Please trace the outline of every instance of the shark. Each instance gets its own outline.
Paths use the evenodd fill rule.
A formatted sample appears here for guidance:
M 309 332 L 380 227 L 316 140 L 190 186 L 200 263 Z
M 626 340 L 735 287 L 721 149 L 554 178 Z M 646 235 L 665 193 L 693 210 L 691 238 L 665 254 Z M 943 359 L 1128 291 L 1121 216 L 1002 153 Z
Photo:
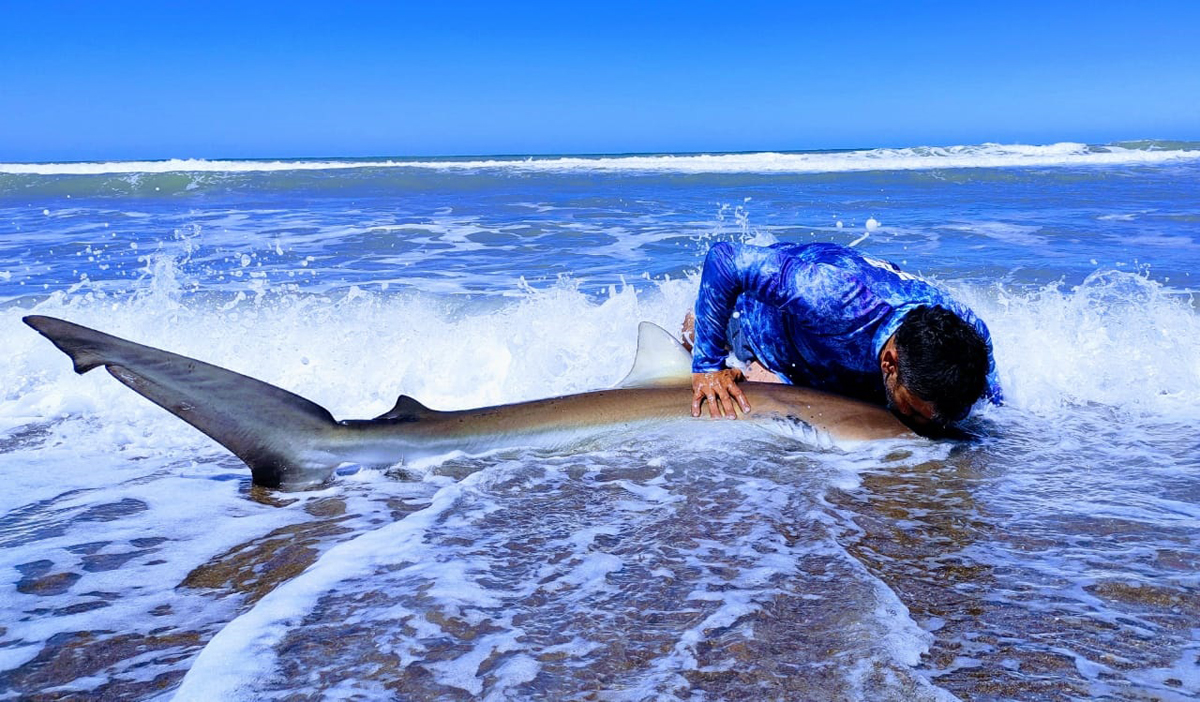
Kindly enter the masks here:
M 649 322 L 640 323 L 634 366 L 615 388 L 480 408 L 446 411 L 431 409 L 412 397 L 402 394 L 390 410 L 372 419 L 336 419 L 327 409 L 290 391 L 213 364 L 138 343 L 54 317 L 33 314 L 22 319 L 68 356 L 79 374 L 101 367 L 123 384 L 215 440 L 250 467 L 253 484 L 286 490 L 313 488 L 331 480 L 339 467 L 347 465 L 388 466 L 451 453 L 480 454 L 499 449 L 531 447 L 565 450 L 604 433 L 673 422 L 713 421 L 691 417 L 691 356 L 671 334 Z M 735 407 L 739 422 L 755 424 L 818 446 L 840 446 L 875 440 L 915 438 L 910 430 L 885 408 L 849 398 L 793 385 L 748 382 L 741 385 L 752 408 L 748 414 Z

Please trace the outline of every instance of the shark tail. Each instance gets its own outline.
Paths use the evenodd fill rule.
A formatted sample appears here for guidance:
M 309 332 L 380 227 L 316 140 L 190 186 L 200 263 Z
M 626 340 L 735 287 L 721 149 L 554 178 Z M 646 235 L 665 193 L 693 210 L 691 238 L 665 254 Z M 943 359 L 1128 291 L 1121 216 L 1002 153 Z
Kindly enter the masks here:
M 186 422 L 227 448 L 250 467 L 254 484 L 270 487 L 300 487 L 320 483 L 329 478 L 339 461 L 315 447 L 316 439 L 338 425 L 330 413 L 315 403 L 273 385 L 204 362 L 143 345 L 56 318 L 36 315 L 24 317 L 24 322 L 43 335 L 72 359 L 75 371 L 81 374 L 101 366 L 125 385 Z

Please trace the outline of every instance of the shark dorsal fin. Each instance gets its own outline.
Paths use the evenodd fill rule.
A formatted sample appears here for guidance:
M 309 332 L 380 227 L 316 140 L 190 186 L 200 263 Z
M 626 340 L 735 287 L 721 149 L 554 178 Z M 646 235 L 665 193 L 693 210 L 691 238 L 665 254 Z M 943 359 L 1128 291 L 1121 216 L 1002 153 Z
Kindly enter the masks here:
M 407 422 L 416 421 L 434 413 L 434 412 L 412 397 L 405 395 L 401 395 L 392 409 L 385 413 L 375 418 L 375 422 L 381 420 L 397 422 Z
M 638 326 L 638 345 L 635 359 L 632 369 L 617 386 L 622 388 L 685 384 L 691 383 L 692 358 L 681 343 L 662 327 L 644 320 Z

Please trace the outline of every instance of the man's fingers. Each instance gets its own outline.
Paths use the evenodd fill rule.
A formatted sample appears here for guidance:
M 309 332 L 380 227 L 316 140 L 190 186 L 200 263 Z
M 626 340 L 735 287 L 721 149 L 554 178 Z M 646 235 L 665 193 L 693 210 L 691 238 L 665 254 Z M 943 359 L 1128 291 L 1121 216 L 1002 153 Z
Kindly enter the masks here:
M 737 419 L 733 401 L 730 397 L 728 388 L 722 385 L 717 387 L 717 397 L 722 406 L 717 410 L 722 413 L 724 417 L 731 419 Z
M 745 413 L 750 411 L 750 405 L 738 384 L 742 376 L 739 372 L 731 370 L 723 370 L 710 373 L 693 373 L 693 399 L 691 407 L 693 417 L 700 417 L 703 402 L 708 402 L 710 417 L 715 419 L 721 416 L 731 419 L 738 419 L 737 411 L 739 407 Z
M 750 405 L 741 388 L 736 383 L 732 383 L 729 388 L 729 394 L 736 399 L 741 408 L 744 413 L 750 412 Z

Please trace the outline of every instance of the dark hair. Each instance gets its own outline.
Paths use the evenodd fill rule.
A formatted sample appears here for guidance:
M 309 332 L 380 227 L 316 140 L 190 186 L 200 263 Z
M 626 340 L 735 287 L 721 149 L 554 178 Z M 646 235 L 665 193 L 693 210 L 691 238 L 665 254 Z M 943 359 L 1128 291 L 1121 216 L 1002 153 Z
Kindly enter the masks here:
M 895 335 L 899 383 L 923 400 L 932 404 L 936 413 L 934 419 L 940 422 L 956 421 L 965 417 L 972 405 L 984 394 L 989 363 L 988 345 L 976 329 L 954 313 L 942 307 L 921 305 L 907 314 Z

